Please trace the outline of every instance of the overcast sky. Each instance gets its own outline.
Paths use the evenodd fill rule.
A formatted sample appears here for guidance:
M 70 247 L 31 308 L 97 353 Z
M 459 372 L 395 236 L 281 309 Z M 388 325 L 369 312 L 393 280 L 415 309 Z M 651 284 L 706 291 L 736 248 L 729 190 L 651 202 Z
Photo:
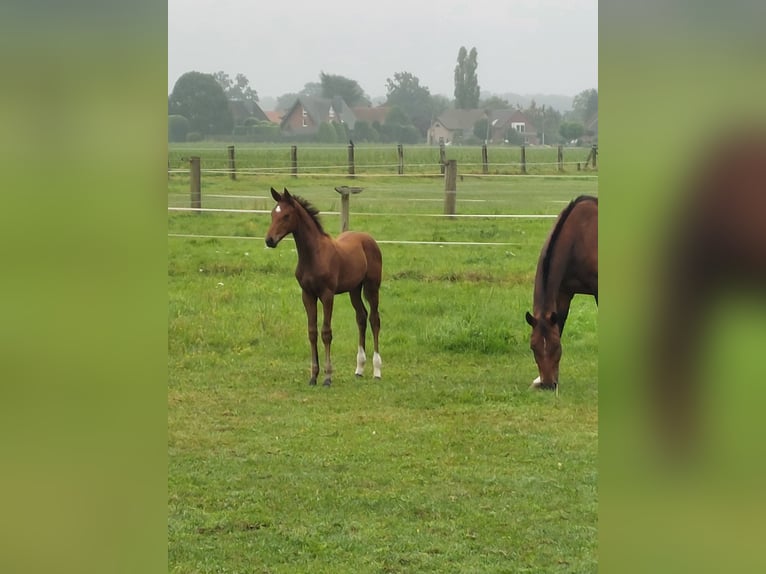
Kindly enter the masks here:
M 386 79 L 404 70 L 420 78 L 420 85 L 428 87 L 431 93 L 454 97 L 454 70 L 460 46 L 476 47 L 478 54 L 478 81 L 483 92 L 500 93 L 575 95 L 585 89 L 597 88 L 598 66 L 598 0 L 391 0 L 370 3 L 362 0 L 296 0 L 281 2 L 273 0 L 168 0 L 168 94 L 180 76 L 190 70 L 211 73 L 221 70 L 233 77 L 242 72 L 261 98 L 300 91 L 307 82 L 317 82 L 321 71 L 356 80 L 369 97 L 386 96 Z

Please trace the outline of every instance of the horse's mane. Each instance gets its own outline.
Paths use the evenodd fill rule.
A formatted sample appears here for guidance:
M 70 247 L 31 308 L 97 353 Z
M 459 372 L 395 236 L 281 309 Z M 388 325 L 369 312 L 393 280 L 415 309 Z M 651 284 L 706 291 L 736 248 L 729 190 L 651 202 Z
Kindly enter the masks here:
M 304 209 L 314 222 L 321 234 L 327 235 L 327 232 L 323 228 L 319 215 L 320 211 L 307 200 L 306 199 L 296 195 L 290 196 Z
M 598 198 L 586 195 L 581 195 L 571 201 L 567 207 L 562 211 L 552 232 L 550 238 L 542 264 L 543 285 L 547 284 L 550 268 L 550 264 L 555 245 L 558 239 L 566 221 L 576 205 L 584 201 L 592 201 L 598 204 Z

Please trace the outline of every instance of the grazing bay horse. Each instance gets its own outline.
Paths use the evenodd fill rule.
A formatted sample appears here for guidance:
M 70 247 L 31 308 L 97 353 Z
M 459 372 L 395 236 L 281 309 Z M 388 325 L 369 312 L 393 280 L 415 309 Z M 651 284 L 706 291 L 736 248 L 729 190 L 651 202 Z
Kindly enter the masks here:
M 670 219 L 668 238 L 656 256 L 659 266 L 659 279 L 655 287 L 658 296 L 656 313 L 649 331 L 651 367 L 648 384 L 664 448 L 674 455 L 698 448 L 705 416 L 703 394 L 710 392 L 708 384 L 722 384 L 721 380 L 707 381 L 710 376 L 704 372 L 705 351 L 712 333 L 717 306 L 726 301 L 751 305 L 766 298 L 766 129 L 757 123 L 746 127 L 736 126 L 729 132 L 719 133 L 700 156 L 682 186 L 681 197 Z M 746 346 L 754 343 L 739 332 L 724 331 L 727 339 Z M 750 359 L 754 365 L 762 364 L 763 357 L 754 352 Z M 751 367 L 747 364 L 739 364 L 740 373 Z
M 325 349 L 325 386 L 330 386 L 333 371 L 330 353 L 332 337 L 331 321 L 335 294 L 348 292 L 355 311 L 359 334 L 356 373 L 361 378 L 366 363 L 365 342 L 368 313 L 362 301 L 362 293 L 370 305 L 369 318 L 374 343 L 373 366 L 373 377 L 380 380 L 382 363 L 379 351 L 380 318 L 378 310 L 379 300 L 379 289 L 382 277 L 382 254 L 375 240 L 368 233 L 349 231 L 342 233 L 334 240 L 324 230 L 318 217 L 319 211 L 304 199 L 290 194 L 285 187 L 282 196 L 271 187 L 271 195 L 277 203 L 271 213 L 271 223 L 265 238 L 266 245 L 274 249 L 287 234 L 293 234 L 298 254 L 298 260 L 295 275 L 302 290 L 302 298 L 308 320 L 308 335 L 311 347 L 312 363 L 310 385 L 316 385 L 319 369 L 319 362 L 317 346 L 317 300 L 322 301 L 323 313 L 322 339 Z
M 556 389 L 559 378 L 559 364 L 562 352 L 561 340 L 571 301 L 575 294 L 593 295 L 598 303 L 598 199 L 591 196 L 578 196 L 562 211 L 544 244 L 539 257 L 534 286 L 533 313 L 526 312 L 526 321 L 532 327 L 531 346 L 540 374 L 533 383 L 534 387 L 545 389 Z

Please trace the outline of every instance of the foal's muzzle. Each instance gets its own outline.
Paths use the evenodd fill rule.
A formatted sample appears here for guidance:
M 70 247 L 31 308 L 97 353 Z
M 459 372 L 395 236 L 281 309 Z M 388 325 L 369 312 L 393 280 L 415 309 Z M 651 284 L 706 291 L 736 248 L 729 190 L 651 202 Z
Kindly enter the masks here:
M 267 247 L 272 248 L 276 247 L 277 243 L 277 241 L 275 241 L 273 237 L 270 236 L 265 238 L 265 243 Z

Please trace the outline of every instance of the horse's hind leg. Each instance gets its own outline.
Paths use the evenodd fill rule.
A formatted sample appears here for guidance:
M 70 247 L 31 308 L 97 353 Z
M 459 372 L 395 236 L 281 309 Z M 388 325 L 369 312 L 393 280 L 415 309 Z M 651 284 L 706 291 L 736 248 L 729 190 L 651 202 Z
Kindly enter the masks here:
M 369 319 L 373 337 L 374 352 L 373 357 L 373 370 L 374 378 L 381 379 L 382 360 L 379 351 L 379 342 L 380 318 L 378 309 L 379 301 L 379 282 L 375 283 L 367 282 L 364 285 L 364 295 L 370 305 Z
M 323 307 L 323 324 L 321 334 L 325 349 L 325 379 L 323 383 L 324 386 L 330 386 L 333 369 L 331 359 L 331 353 L 332 331 L 331 324 L 334 299 L 334 293 L 330 292 L 322 296 L 321 300 Z
M 317 344 L 318 333 L 317 326 L 317 299 L 303 290 L 302 297 L 304 306 L 307 314 L 308 334 L 311 350 L 311 378 L 308 385 L 316 385 L 316 381 L 319 370 L 319 366 Z
M 350 299 L 356 313 L 356 321 L 358 328 L 359 334 L 357 358 L 357 364 L 355 374 L 358 377 L 362 377 L 366 360 L 366 355 L 365 351 L 366 343 L 366 326 L 368 314 L 362 300 L 362 287 L 360 284 L 358 287 L 350 291 Z

